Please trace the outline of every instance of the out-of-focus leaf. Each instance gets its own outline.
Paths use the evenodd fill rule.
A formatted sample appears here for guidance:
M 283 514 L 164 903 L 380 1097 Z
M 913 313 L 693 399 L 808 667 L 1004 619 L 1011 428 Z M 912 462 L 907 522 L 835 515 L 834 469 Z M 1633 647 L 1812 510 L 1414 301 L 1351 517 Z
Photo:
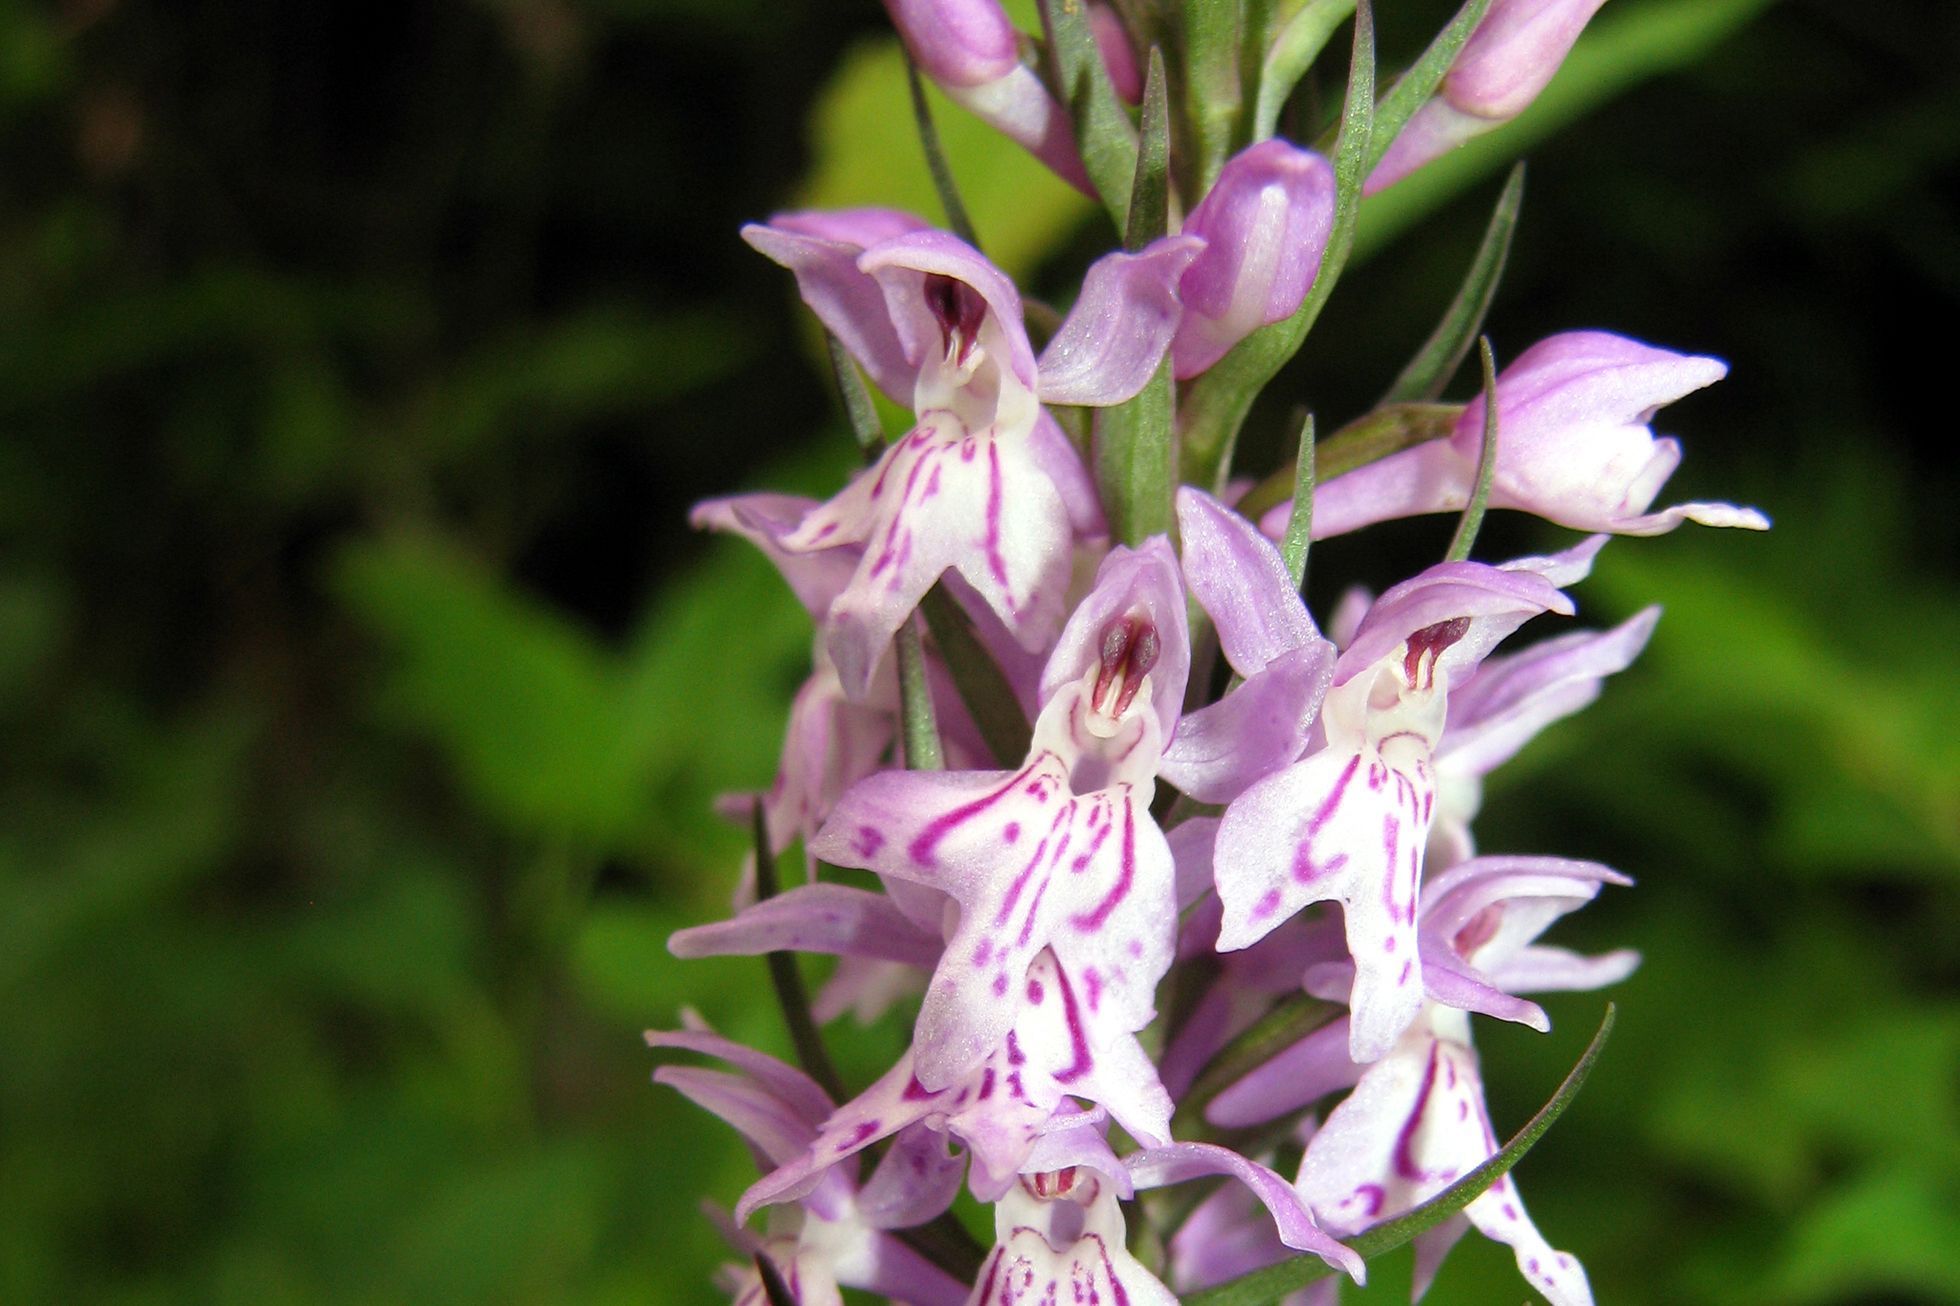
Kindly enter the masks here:
M 802 207 L 892 206 L 931 216 L 937 201 L 908 115 L 900 110 L 907 96 L 903 51 L 894 38 L 875 38 L 851 48 L 813 111 L 815 163 L 795 202 Z M 987 255 L 1011 276 L 1021 280 L 1093 211 L 1091 202 L 1010 141 L 928 88 L 941 141 L 976 228 L 988 237 Z M 894 167 L 894 160 L 919 160 L 917 166 Z
M 1807 1211 L 1790 1233 L 1775 1291 L 1779 1299 L 1800 1303 L 1877 1299 L 1895 1293 L 1927 1300 L 1960 1300 L 1960 1180 L 1949 1170 L 1945 1175 L 1905 1172 L 1877 1173 L 1833 1193 Z
M 437 448 L 455 451 L 472 448 L 509 430 L 563 422 L 664 400 L 726 375 L 744 361 L 751 347 L 735 321 L 719 311 L 648 316 L 620 309 L 603 308 L 588 311 L 480 352 L 437 388 L 424 414 L 430 437 Z
M 488 812 L 519 830 L 615 839 L 635 822 L 645 793 L 639 762 L 647 750 L 646 740 L 635 738 L 620 713 L 620 684 L 614 663 L 589 636 L 542 604 L 504 585 L 485 569 L 432 540 L 401 537 L 349 546 L 337 561 L 334 579 L 342 598 L 388 647 L 394 664 L 381 690 L 390 711 L 429 733 L 444 747 L 466 789 Z

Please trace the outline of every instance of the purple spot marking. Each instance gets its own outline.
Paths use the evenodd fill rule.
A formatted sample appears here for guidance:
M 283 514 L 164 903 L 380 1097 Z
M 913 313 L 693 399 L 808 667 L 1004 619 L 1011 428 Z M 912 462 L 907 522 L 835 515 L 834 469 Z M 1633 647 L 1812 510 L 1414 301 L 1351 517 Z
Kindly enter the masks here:
M 989 1099 L 994 1089 L 995 1083 L 995 1073 L 992 1067 L 988 1066 L 984 1071 L 978 1094 L 978 1101 L 985 1101 Z
M 1004 828 L 1002 833 L 1003 841 L 1010 844 L 1016 842 L 1020 836 L 1021 828 L 1018 821 L 1010 821 Z
M 875 1118 L 862 1121 L 851 1131 L 846 1140 L 838 1149 L 841 1152 L 859 1146 L 877 1132 L 879 1121 Z
M 1040 981 L 1036 978 L 1031 977 L 1027 980 L 1026 992 L 1027 999 L 1031 1004 L 1038 1005 L 1044 1000 L 1044 990 Z
M 1396 950 L 1398 942 L 1396 936 L 1390 935 L 1385 938 L 1383 947 L 1385 952 L 1392 953 Z
M 1084 970 L 1084 979 L 1089 1007 L 1092 1013 L 1098 1011 L 1103 986 L 1100 974 L 1095 968 L 1089 967 Z
M 1413 964 L 1412 960 L 1405 960 L 1397 980 L 1397 987 L 1406 985 L 1411 977 Z
M 868 825 L 861 825 L 852 841 L 853 849 L 861 856 L 867 858 L 874 857 L 882 847 L 886 837 L 877 829 Z
M 1018 1040 L 1014 1032 L 1010 1030 L 1007 1036 L 1007 1051 L 1008 1061 L 1011 1066 L 1023 1065 L 1026 1059 L 1024 1053 L 1019 1049 Z
M 1133 958 L 1141 958 L 1143 954 L 1143 945 L 1141 940 L 1133 938 L 1129 942 L 1127 950 Z
M 1370 1218 L 1379 1215 L 1385 1203 L 1385 1190 L 1381 1185 L 1371 1184 L 1363 1184 L 1356 1189 L 1354 1195 L 1367 1203 L 1366 1213 Z
M 996 997 L 1004 996 L 1008 987 L 1008 978 L 1006 972 L 1002 971 L 996 975 L 991 989 Z
M 1279 906 L 1282 900 L 1281 892 L 1277 889 L 1271 889 L 1258 901 L 1253 910 L 1252 915 L 1254 919 L 1262 919 L 1273 914 Z
M 903 1099 L 909 1101 L 918 1101 L 930 1099 L 937 1095 L 934 1091 L 926 1090 L 915 1074 L 909 1078 L 908 1084 L 902 1094 Z
M 1502 1208 L 1502 1213 L 1505 1218 L 1514 1221 L 1520 1218 L 1518 1209 L 1514 1204 L 1506 1203 Z

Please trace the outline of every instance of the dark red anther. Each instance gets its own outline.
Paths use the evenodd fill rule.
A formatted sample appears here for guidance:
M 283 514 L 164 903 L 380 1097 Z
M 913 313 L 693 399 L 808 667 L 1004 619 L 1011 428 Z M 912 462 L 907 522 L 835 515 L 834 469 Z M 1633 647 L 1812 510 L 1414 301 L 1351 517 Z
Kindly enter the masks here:
M 923 291 L 925 302 L 940 326 L 943 348 L 959 365 L 964 363 L 976 340 L 988 307 L 983 297 L 969 285 L 952 277 L 930 273 L 925 275 Z
M 1120 717 L 1131 705 L 1140 689 L 1144 677 L 1155 664 L 1161 653 L 1161 639 L 1153 624 L 1144 616 L 1127 616 L 1111 622 L 1104 630 L 1099 649 L 1099 667 L 1091 700 L 1111 717 Z M 1106 697 L 1112 686 L 1117 690 L 1114 700 L 1110 702 Z
M 1443 652 L 1460 640 L 1468 632 L 1470 621 L 1469 617 L 1460 617 L 1433 624 L 1415 632 L 1408 637 L 1404 664 L 1405 676 L 1413 688 L 1422 688 L 1434 684 L 1434 667 Z M 1418 684 L 1418 678 L 1426 655 L 1428 659 L 1428 676 L 1425 684 Z

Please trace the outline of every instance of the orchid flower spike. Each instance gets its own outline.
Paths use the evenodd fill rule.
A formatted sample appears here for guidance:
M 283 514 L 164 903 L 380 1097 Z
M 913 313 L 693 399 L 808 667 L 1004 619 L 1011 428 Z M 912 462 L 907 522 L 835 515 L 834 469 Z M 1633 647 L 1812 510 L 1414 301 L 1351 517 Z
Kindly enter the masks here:
M 1522 113 L 1549 84 L 1584 28 L 1605 0 L 1494 0 L 1481 22 L 1457 55 L 1436 96 L 1427 101 L 1406 124 L 1364 184 L 1363 195 L 1372 195 L 1475 137 L 1492 130 Z
M 1727 366 L 1715 358 L 1678 354 L 1609 333 L 1588 331 L 1555 335 L 1529 348 L 1500 374 L 1497 381 L 1498 429 L 1496 464 L 1488 505 L 1525 511 L 1572 529 L 1650 536 L 1673 530 L 1686 519 L 1713 526 L 1767 529 L 1769 521 L 1757 510 L 1724 503 L 1690 502 L 1655 512 L 1646 511 L 1682 457 L 1678 440 L 1655 437 L 1649 425 L 1656 410 L 1724 377 Z M 1381 521 L 1464 508 L 1476 483 L 1484 420 L 1482 397 L 1467 405 L 1449 440 L 1424 443 L 1331 479 L 1315 491 L 1314 537 L 1336 536 Z M 1285 505 L 1264 517 L 1261 527 L 1275 537 L 1285 529 Z
M 1176 282 L 1203 243 L 1194 237 L 1168 237 L 1135 254 L 1115 252 L 1091 266 L 1076 305 L 1037 361 L 1027 338 L 1019 296 L 1008 279 L 968 245 L 905 214 L 883 209 L 784 216 L 743 229 L 749 243 L 794 272 L 805 301 L 890 397 L 913 408 L 919 423 L 835 498 L 809 512 L 782 545 L 795 553 L 861 547 L 859 564 L 826 615 L 827 644 L 847 693 L 862 696 L 893 634 L 942 572 L 955 570 L 1030 651 L 1044 647 L 1059 625 L 1073 538 L 1102 530 L 1093 488 L 1074 451 L 1040 403 L 1100 406 L 1122 402 L 1141 390 L 1169 345 L 1177 320 Z

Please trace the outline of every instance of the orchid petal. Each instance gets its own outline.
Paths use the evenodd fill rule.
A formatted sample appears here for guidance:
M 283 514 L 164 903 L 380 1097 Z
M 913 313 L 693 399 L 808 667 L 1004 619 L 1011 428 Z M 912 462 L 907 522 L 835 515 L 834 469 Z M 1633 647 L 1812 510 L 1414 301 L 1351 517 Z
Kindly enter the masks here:
M 1206 1107 L 1206 1121 L 1219 1128 L 1237 1128 L 1271 1121 L 1308 1105 L 1331 1093 L 1348 1088 L 1360 1079 L 1364 1070 L 1348 1055 L 1349 1024 L 1344 1017 L 1318 1028 L 1218 1094 Z
M 1460 635 L 1439 653 L 1436 664 L 1454 680 L 1483 658 L 1491 648 L 1533 616 L 1546 612 L 1570 615 L 1574 609 L 1572 602 L 1544 577 L 1531 570 L 1499 568 L 1471 562 L 1442 563 L 1386 591 L 1370 609 L 1336 666 L 1335 685 L 1340 685 L 1391 655 L 1416 632 L 1463 618 L 1469 622 Z
M 645 1031 L 644 1039 L 651 1049 L 673 1048 L 713 1056 L 743 1071 L 767 1091 L 783 1102 L 799 1117 L 814 1127 L 830 1114 L 833 1106 L 825 1091 L 805 1073 L 774 1058 L 705 1029 L 685 1029 L 674 1031 Z
M 1294 760 L 1306 744 L 1312 722 L 1334 672 L 1334 653 L 1331 644 L 1317 638 L 1313 643 L 1283 655 L 1213 704 L 1183 717 L 1160 765 L 1159 774 L 1183 792 L 1202 802 L 1221 803 L 1235 799 L 1249 784 Z
M 739 535 L 760 549 L 776 568 L 812 617 L 820 621 L 838 594 L 844 589 L 858 560 L 847 551 L 829 550 L 816 554 L 798 553 L 782 545 L 818 501 L 798 496 L 767 493 L 757 493 L 705 500 L 695 505 L 688 516 L 691 527 Z
M 859 271 L 874 278 L 884 294 L 890 321 L 915 369 L 940 356 L 945 347 L 941 324 L 925 298 L 925 276 L 941 276 L 967 285 L 985 301 L 991 322 L 998 327 L 997 346 L 1007 351 L 1002 361 L 1023 390 L 1033 392 L 1036 380 L 1035 360 L 1026 335 L 1021 300 L 1011 280 L 981 254 L 956 236 L 935 229 L 906 233 L 866 248 L 858 261 Z
M 1183 544 L 1183 569 L 1186 583 L 1217 629 L 1221 648 L 1232 669 L 1249 678 L 1288 651 L 1324 644 L 1275 547 L 1241 516 L 1198 489 L 1186 485 L 1177 492 L 1176 507 Z
M 1159 643 L 1156 661 L 1147 678 L 1160 738 L 1171 737 L 1181 711 L 1191 662 L 1186 603 L 1175 557 L 1164 537 L 1153 537 L 1136 548 L 1113 548 L 1100 566 L 1093 589 L 1072 611 L 1044 668 L 1038 696 L 1045 706 L 1067 685 L 1075 684 L 1098 665 L 1104 635 L 1111 622 L 1138 614 L 1156 629 Z
M 748 1077 L 693 1066 L 661 1066 L 653 1073 L 653 1082 L 669 1086 L 734 1128 L 770 1163 L 779 1165 L 803 1155 L 816 1130 L 784 1100 Z
M 1436 754 L 1439 770 L 1448 775 L 1484 775 L 1513 756 L 1547 725 L 1585 707 L 1599 695 L 1602 678 L 1626 669 L 1644 648 L 1660 615 L 1659 607 L 1649 607 L 1608 632 L 1579 632 L 1548 639 L 1518 653 L 1486 661 L 1468 678 L 1450 687 L 1448 723 Z
M 1003 620 L 1025 647 L 1037 647 L 1057 626 L 1069 562 L 1069 512 L 1024 442 L 971 431 L 946 413 L 934 412 L 833 499 L 810 513 L 787 543 L 792 549 L 815 550 L 862 542 L 867 547 L 848 586 L 832 605 L 827 626 L 827 646 L 845 688 L 855 699 L 868 691 L 873 671 L 896 630 L 945 570 L 956 570 Z
M 885 895 L 837 884 L 819 883 L 799 886 L 753 905 L 732 920 L 680 930 L 669 939 L 669 951 L 682 958 L 722 955 L 758 955 L 774 951 L 799 951 L 853 956 L 930 968 L 943 950 L 939 936 L 922 931 Z
M 1188 235 L 1161 238 L 1134 254 L 1119 251 L 1104 256 L 1089 268 L 1076 304 L 1038 360 L 1039 396 L 1046 403 L 1104 407 L 1122 403 L 1140 392 L 1161 361 L 1176 330 L 1180 312 L 1177 296 L 1178 279 L 1205 245 L 1202 240 Z
M 1022 978 L 1040 948 L 1052 945 L 1066 970 L 1082 985 L 1080 1022 L 1084 1049 L 1109 1042 L 1108 1030 L 1134 1031 L 1149 1022 L 1155 983 L 1170 963 L 1174 875 L 1169 848 L 1128 784 L 1076 797 L 1053 753 L 1041 753 L 1018 773 L 883 773 L 869 778 L 849 792 L 811 847 L 823 859 L 943 888 L 963 903 L 960 924 L 929 987 L 915 1039 L 921 1080 L 931 1090 L 947 1087 L 977 1067 L 1013 1027 L 1023 999 Z
M 1547 946 L 1525 947 L 1489 968 L 1488 977 L 1493 985 L 1507 992 L 1537 992 L 1590 991 L 1620 982 L 1638 968 L 1642 957 L 1636 950 L 1627 949 L 1617 950 L 1596 956 L 1584 956 L 1565 949 Z
M 1365 1282 L 1365 1267 L 1359 1255 L 1322 1232 L 1305 1203 L 1291 1185 L 1267 1167 L 1251 1162 L 1230 1149 L 1212 1144 L 1186 1142 L 1145 1149 L 1124 1159 L 1138 1189 L 1155 1188 L 1200 1177 L 1220 1175 L 1234 1178 L 1247 1187 L 1272 1216 L 1282 1242 L 1292 1249 L 1316 1254 L 1331 1267 L 1348 1274 L 1357 1283 Z
M 917 360 L 907 356 L 878 283 L 856 265 L 867 243 L 889 238 L 910 223 L 912 231 L 924 229 L 924 222 L 890 210 L 858 210 L 837 214 L 779 214 L 768 223 L 744 226 L 742 236 L 754 248 L 794 273 L 801 296 L 828 330 L 863 365 L 875 384 L 896 402 L 909 405 L 918 371 Z
M 1336 899 L 1343 906 L 1346 937 L 1357 966 L 1350 1037 L 1355 1060 L 1366 1062 L 1382 1055 L 1415 1015 L 1421 1001 L 1415 926 L 1416 889 L 1434 796 L 1433 782 L 1420 756 L 1407 769 L 1390 765 L 1379 752 L 1351 753 L 1328 748 L 1255 784 L 1236 800 L 1223 817 L 1216 848 L 1219 893 L 1225 909 L 1219 944 L 1221 951 L 1247 947 L 1309 903 Z
M 881 1160 L 857 1196 L 857 1209 L 864 1222 L 874 1229 L 907 1229 L 934 1219 L 950 1207 L 957 1193 L 965 1168 L 965 1158 L 950 1151 L 947 1136 L 916 1123 L 899 1131 L 891 1149 Z

